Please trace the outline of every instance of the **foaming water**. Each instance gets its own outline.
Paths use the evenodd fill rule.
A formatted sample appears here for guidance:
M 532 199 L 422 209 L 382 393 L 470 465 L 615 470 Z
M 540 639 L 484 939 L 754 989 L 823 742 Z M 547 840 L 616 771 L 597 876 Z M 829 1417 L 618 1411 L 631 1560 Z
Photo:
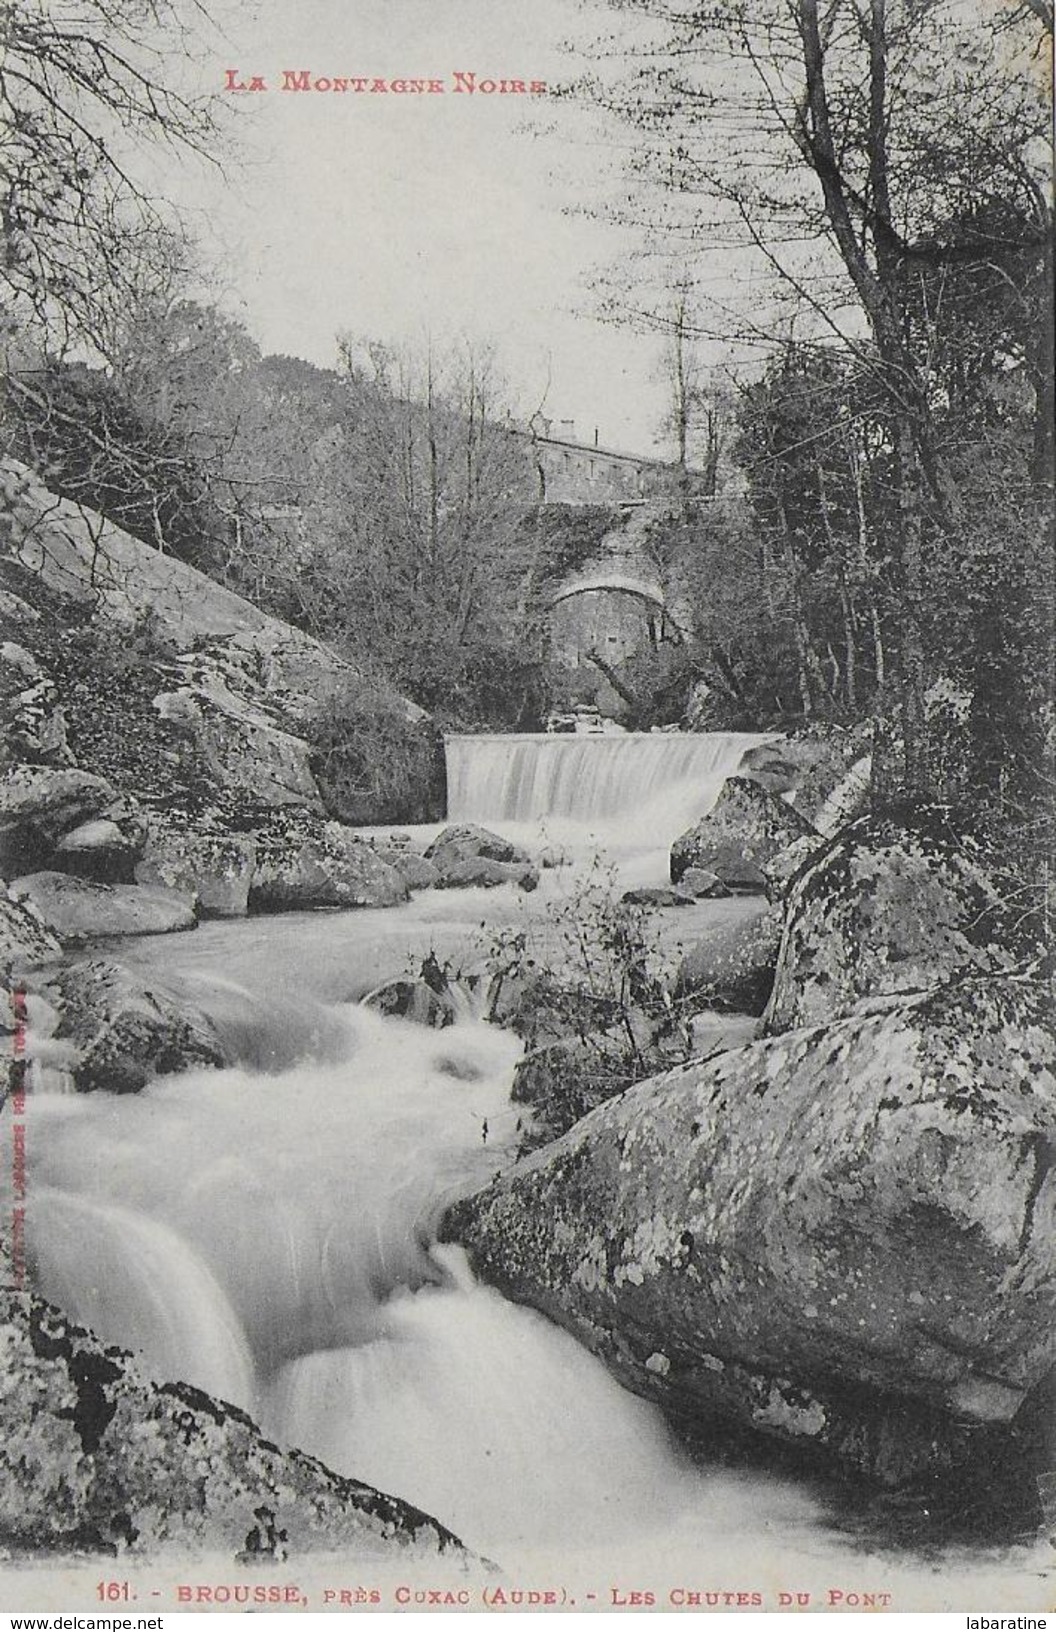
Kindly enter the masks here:
M 439 1512 L 468 1544 L 494 1558 L 510 1558 L 532 1548 L 615 1545 L 673 1525 L 698 1479 L 682 1469 L 657 1411 L 624 1392 L 576 1341 L 539 1316 L 474 1283 L 458 1248 L 436 1248 L 433 1256 L 449 1277 L 448 1284 L 390 1299 L 376 1342 L 305 1356 L 282 1369 L 272 1390 L 264 1420 L 276 1436 L 311 1450 L 339 1470 L 400 1494 L 428 1511 Z
M 142 1344 L 149 1330 L 151 1370 L 170 1379 L 187 1375 L 186 1343 L 175 1312 L 193 1301 L 192 1263 L 201 1267 L 203 1307 L 214 1285 L 232 1312 L 261 1377 L 290 1357 L 323 1347 L 368 1341 L 376 1334 L 379 1307 L 394 1290 L 436 1281 L 441 1274 L 428 1255 L 438 1214 L 451 1187 L 489 1179 L 516 1135 L 517 1114 L 507 1099 L 518 1040 L 478 1022 L 432 1032 L 355 1009 L 346 1014 L 347 1057 L 334 1064 L 307 1063 L 266 1077 L 244 1069 L 196 1072 L 156 1082 L 136 1097 L 34 1098 L 28 1236 L 41 1281 L 72 1314 L 110 1339 Z M 169 1290 L 147 1296 L 155 1273 L 167 1281 Z M 103 1256 L 99 1272 L 91 1267 L 97 1244 Z
M 758 734 L 657 732 L 614 735 L 537 735 L 523 734 L 452 736 L 445 739 L 449 813 L 452 820 L 546 824 L 557 833 L 588 832 L 617 849 L 666 844 L 711 807 L 726 777 L 734 772 L 746 750 L 769 739 Z
M 32 1094 L 28 1109 L 28 1245 L 41 1290 L 108 1340 L 137 1348 L 151 1376 L 187 1380 L 249 1409 L 276 1440 L 302 1446 L 335 1468 L 413 1501 L 510 1571 L 599 1586 L 633 1579 L 658 1590 L 658 1607 L 680 1607 L 670 1591 L 765 1593 L 831 1587 L 892 1592 L 895 1608 L 972 1607 L 987 1590 L 1007 1609 L 1039 1607 L 1051 1597 L 1051 1548 L 1025 1547 L 985 1556 L 950 1549 L 927 1561 L 894 1557 L 834 1531 L 817 1499 L 793 1481 L 696 1465 L 672 1442 L 658 1411 L 624 1391 L 570 1335 L 475 1283 L 459 1249 L 435 1246 L 436 1221 L 452 1193 L 483 1184 L 512 1157 L 519 1113 L 508 1097 L 519 1042 L 470 1016 L 435 1032 L 320 996 L 317 967 L 337 988 L 378 974 L 372 913 L 207 926 L 195 936 L 166 938 L 217 990 L 213 1014 L 244 1037 L 241 1066 L 158 1080 L 137 1096 Z M 482 914 L 480 895 L 452 891 L 403 917 L 404 942 L 448 910 L 459 935 Z M 239 970 L 213 984 L 212 969 Z
M 43 1188 L 34 1191 L 30 1265 L 33 1281 L 42 1294 L 100 1335 L 135 1349 L 145 1372 L 160 1381 L 180 1379 L 249 1410 L 255 1402 L 254 1365 L 243 1330 L 220 1286 L 202 1260 L 180 1236 L 147 1214 Z

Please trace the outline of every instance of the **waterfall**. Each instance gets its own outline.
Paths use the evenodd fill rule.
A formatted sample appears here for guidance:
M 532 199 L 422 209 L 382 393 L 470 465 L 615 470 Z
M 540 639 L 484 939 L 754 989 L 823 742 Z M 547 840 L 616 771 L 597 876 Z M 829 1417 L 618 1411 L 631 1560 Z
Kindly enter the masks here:
M 586 827 L 617 829 L 624 837 L 669 840 L 709 809 L 727 776 L 734 774 L 746 750 L 769 739 L 758 734 L 661 732 L 602 735 L 487 734 L 446 737 L 449 818 L 457 821 L 525 823 L 556 819 Z
M 709 1607 L 747 1587 L 767 1593 L 819 1579 L 912 1594 L 912 1607 L 947 1607 L 953 1580 L 961 1601 L 1018 1606 L 1040 1564 L 1025 1552 L 973 1562 L 960 1552 L 947 1570 L 877 1554 L 866 1542 L 832 1532 L 810 1491 L 759 1471 L 695 1465 L 671 1440 L 658 1410 L 624 1391 L 572 1336 L 476 1283 L 459 1248 L 435 1246 L 437 1220 L 452 1192 L 484 1186 L 514 1155 L 521 1109 L 508 1099 L 520 1042 L 498 1028 L 466 1017 L 437 1032 L 342 1003 L 324 1004 L 326 1023 L 295 1029 L 302 1057 L 275 1059 L 266 1007 L 296 1018 L 310 1003 L 287 962 L 295 933 L 311 979 L 323 919 L 282 920 L 278 950 L 254 922 L 217 924 L 193 937 L 151 937 L 152 957 L 177 940 L 199 974 L 234 965 L 248 946 L 247 994 L 266 1041 L 237 1067 L 160 1079 L 136 1095 L 29 1093 L 27 1237 L 36 1284 L 80 1322 L 137 1351 L 150 1376 L 187 1380 L 248 1408 L 276 1442 L 300 1445 L 335 1468 L 421 1505 L 522 1581 L 581 1579 L 709 1589 Z M 407 917 L 421 938 L 435 933 L 435 919 Z M 10 1206 L 10 1174 L 0 1170 L 0 1207 Z M 363 1559 L 350 1548 L 344 1567 L 358 1570 Z M 360 953 L 377 963 L 369 932 Z
M 248 1410 L 254 1406 L 253 1361 L 241 1327 L 218 1283 L 201 1259 L 178 1234 L 147 1214 L 39 1186 L 32 1195 L 31 1266 L 35 1283 L 42 1293 L 104 1339 L 136 1349 L 143 1370 L 160 1381 L 180 1379 Z

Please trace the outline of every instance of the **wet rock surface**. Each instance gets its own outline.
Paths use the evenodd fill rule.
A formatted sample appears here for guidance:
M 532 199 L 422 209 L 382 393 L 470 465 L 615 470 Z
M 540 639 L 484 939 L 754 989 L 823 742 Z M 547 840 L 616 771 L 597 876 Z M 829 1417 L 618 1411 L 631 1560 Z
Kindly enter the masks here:
M 469 1562 L 470 1556 L 443 1526 L 403 1501 L 335 1473 L 298 1450 L 278 1450 L 243 1412 L 182 1383 L 152 1384 L 141 1378 L 130 1355 L 101 1342 L 26 1291 L 6 1291 L 0 1302 L 0 1541 L 16 1549 L 85 1549 L 118 1552 L 201 1546 L 229 1553 L 233 1561 L 265 1564 L 324 1548 L 360 1560 Z
M 754 781 L 740 776 L 728 778 L 711 811 L 671 846 L 670 877 L 676 885 L 690 868 L 713 872 L 728 889 L 761 894 L 765 887 L 765 865 L 774 856 L 810 829 L 810 824 L 781 799 Z
M 254 912 L 278 912 L 323 907 L 382 907 L 396 905 L 408 899 L 408 888 L 401 875 L 353 832 L 337 822 L 329 822 L 317 833 L 290 844 L 258 842 L 256 867 L 248 888 L 249 909 Z
M 1056 1361 L 1056 1170 L 1056 1045 L 1049 992 L 1022 976 L 969 981 L 872 1013 L 751 1043 L 638 1084 L 447 1215 L 443 1234 L 466 1244 L 479 1274 L 512 1297 L 545 1311 L 605 1358 L 624 1382 L 690 1418 L 712 1411 L 782 1439 L 809 1445 L 891 1485 L 971 1458 L 983 1442 L 974 1423 L 1000 1435 Z
M 863 817 L 840 832 L 820 851 L 811 853 L 788 885 L 784 932 L 765 1024 L 772 1033 L 849 1014 L 861 999 L 918 991 L 969 971 L 998 973 L 1025 961 L 1038 951 L 1031 927 L 993 872 L 992 860 L 974 839 L 951 831 L 941 813 L 920 812 L 911 826 L 888 818 Z
M 446 826 L 427 847 L 424 855 L 442 869 L 447 863 L 478 857 L 501 863 L 528 863 L 530 859 L 527 852 L 508 840 L 479 825 L 471 823 L 459 823 Z
M 539 872 L 531 863 L 516 861 L 499 861 L 483 855 L 460 857 L 444 851 L 435 861 L 440 871 L 434 887 L 438 889 L 471 888 L 492 888 L 505 884 L 512 884 L 527 892 L 534 890 L 539 884 Z
M 111 885 L 90 881 L 59 872 L 45 870 L 13 880 L 9 889 L 16 899 L 26 901 L 63 945 L 79 945 L 87 941 L 117 936 L 160 934 L 194 928 L 197 919 L 185 896 L 159 886 Z
M 95 959 L 69 965 L 54 981 L 61 1015 L 55 1036 L 72 1044 L 76 1052 L 69 1068 L 78 1091 L 137 1092 L 156 1076 L 201 1067 L 219 1067 L 228 1063 L 220 1037 L 206 1016 L 155 986 L 145 986 L 137 976 L 108 960 Z

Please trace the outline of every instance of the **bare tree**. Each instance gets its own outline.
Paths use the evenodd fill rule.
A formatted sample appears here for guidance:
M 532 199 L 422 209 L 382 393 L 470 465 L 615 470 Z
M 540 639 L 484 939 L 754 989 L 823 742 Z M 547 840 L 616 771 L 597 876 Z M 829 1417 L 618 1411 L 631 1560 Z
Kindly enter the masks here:
M 992 8 L 946 0 L 830 0 L 724 0 L 707 8 L 690 0 L 609 0 L 631 27 L 609 42 L 610 62 L 625 64 L 618 73 L 593 71 L 580 90 L 638 130 L 633 167 L 646 199 L 666 189 L 667 206 L 650 210 L 650 232 L 670 228 L 674 258 L 721 253 L 751 300 L 715 295 L 709 326 L 742 344 L 773 348 L 789 309 L 799 314 L 805 342 L 836 345 L 874 381 L 889 449 L 885 540 L 898 607 L 898 674 L 904 791 L 914 798 L 931 792 L 923 705 L 929 679 L 925 632 L 929 553 L 957 549 L 966 525 L 958 471 L 948 431 L 950 348 L 959 343 L 948 301 L 967 268 L 1011 281 L 1022 315 L 1033 308 L 1036 329 L 1052 298 L 1038 269 L 1052 262 L 1048 99 L 1033 58 L 1042 24 L 1035 6 L 996 18 Z M 1020 367 L 1034 392 L 1039 439 L 1051 417 L 1051 341 L 1023 352 L 1024 322 L 1010 328 L 1001 367 Z M 622 203 L 620 219 L 646 221 L 639 205 Z
M 112 321 L 115 302 L 132 281 L 163 274 L 172 254 L 168 211 L 154 199 L 139 167 L 144 146 L 161 145 L 214 160 L 218 137 L 216 103 L 175 90 L 172 41 L 183 58 L 209 20 L 197 0 L 75 0 L 59 9 L 44 0 L 6 0 L 0 20 L 0 149 L 4 173 L 2 283 L 10 306 L 33 317 L 54 350 L 74 341 L 96 341 Z

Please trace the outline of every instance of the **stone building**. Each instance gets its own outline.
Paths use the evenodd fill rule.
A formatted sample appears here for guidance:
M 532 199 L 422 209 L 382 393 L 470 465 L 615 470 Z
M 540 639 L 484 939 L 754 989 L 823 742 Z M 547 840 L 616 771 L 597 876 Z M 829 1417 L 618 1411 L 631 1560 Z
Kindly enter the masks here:
M 540 485 L 540 498 L 545 503 L 596 504 L 639 501 L 674 491 L 676 472 L 671 464 L 657 458 L 601 447 L 596 429 L 591 442 L 577 439 L 575 423 L 569 420 L 552 421 L 537 414 L 529 427 Z

